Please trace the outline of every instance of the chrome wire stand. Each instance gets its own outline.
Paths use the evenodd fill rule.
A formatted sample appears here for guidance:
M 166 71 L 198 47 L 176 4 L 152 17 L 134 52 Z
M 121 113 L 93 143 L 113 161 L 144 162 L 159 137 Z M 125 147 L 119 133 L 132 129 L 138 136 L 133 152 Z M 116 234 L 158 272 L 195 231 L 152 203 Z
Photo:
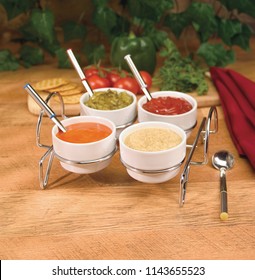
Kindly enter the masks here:
M 195 139 L 192 145 L 186 145 L 190 150 L 182 172 L 180 178 L 179 204 L 181 208 L 185 204 L 185 199 L 190 170 L 191 165 L 202 165 L 207 164 L 208 160 L 208 154 L 209 138 L 210 134 L 215 134 L 218 130 L 218 116 L 216 107 L 212 106 L 209 111 L 207 118 L 204 117 L 202 120 Z M 118 149 L 116 145 L 115 149 L 109 154 L 102 158 L 94 160 L 78 162 L 65 159 L 61 157 L 54 152 L 53 145 L 48 145 L 42 144 L 40 138 L 42 121 L 44 113 L 44 110 L 41 110 L 38 118 L 36 130 L 36 143 L 38 147 L 46 149 L 46 151 L 39 161 L 39 180 L 40 188 L 44 189 L 47 187 L 54 157 L 55 157 L 61 162 L 73 165 L 80 166 L 80 165 L 101 162 L 110 158 L 115 154 Z M 144 173 L 155 174 L 162 173 L 177 169 L 183 164 L 184 160 L 181 163 L 168 169 L 158 170 L 141 170 L 135 169 L 122 161 L 122 164 L 127 168 L 135 172 L 140 173 Z M 203 161 L 192 161 L 192 158 L 197 147 L 198 142 L 200 138 L 202 138 L 203 146 Z M 57 91 L 49 94 L 45 101 L 47 104 L 53 96 L 57 96 L 59 98 L 61 107 L 61 114 L 60 114 L 63 119 L 66 119 L 64 107 L 64 103 L 61 95 Z M 136 120 L 134 119 L 133 121 L 126 125 L 117 128 L 122 129 L 131 124 Z M 48 162 L 46 168 L 44 175 L 44 164 L 48 157 Z M 210 127 L 213 126 L 213 129 Z M 211 124 L 213 121 L 213 125 Z

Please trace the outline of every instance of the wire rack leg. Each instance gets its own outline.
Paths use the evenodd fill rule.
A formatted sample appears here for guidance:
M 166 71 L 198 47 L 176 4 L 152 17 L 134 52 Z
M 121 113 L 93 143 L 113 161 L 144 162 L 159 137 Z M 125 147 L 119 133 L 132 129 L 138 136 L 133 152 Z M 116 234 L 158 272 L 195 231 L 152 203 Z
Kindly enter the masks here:
M 47 186 L 51 169 L 53 160 L 54 159 L 54 155 L 53 146 L 51 146 L 41 158 L 39 162 L 39 177 L 40 187 L 43 189 L 45 189 Z M 45 176 L 44 177 L 43 166 L 44 162 L 49 155 L 49 158 L 46 170 Z

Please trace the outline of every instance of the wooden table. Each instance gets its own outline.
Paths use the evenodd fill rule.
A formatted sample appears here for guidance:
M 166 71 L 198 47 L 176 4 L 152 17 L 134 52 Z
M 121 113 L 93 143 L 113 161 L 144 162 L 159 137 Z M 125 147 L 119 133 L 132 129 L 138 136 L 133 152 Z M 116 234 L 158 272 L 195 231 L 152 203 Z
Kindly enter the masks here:
M 222 108 L 218 106 L 219 120 L 219 132 L 210 136 L 209 157 L 220 149 L 227 149 L 235 155 L 235 167 L 227 173 L 229 204 L 229 218 L 226 222 L 219 219 L 220 200 L 219 195 L 219 172 L 212 167 L 211 162 L 203 166 L 192 166 L 191 169 L 185 205 L 181 209 L 178 204 L 179 192 L 179 175 L 168 182 L 160 184 L 145 184 L 136 181 L 129 176 L 120 161 L 118 151 L 114 156 L 112 163 L 103 171 L 89 175 L 81 175 L 70 173 L 61 168 L 58 160 L 54 159 L 47 190 L 40 190 L 38 176 L 38 161 L 45 151 L 37 147 L 35 141 L 35 133 L 37 118 L 28 111 L 26 102 L 27 94 L 23 88 L 25 83 L 49 77 L 54 73 L 69 76 L 71 70 L 58 70 L 55 65 L 35 67 L 31 69 L 0 73 L 0 116 L 1 122 L 0 137 L 1 141 L 0 174 L 1 181 L 0 196 L 0 259 L 177 259 L 255 259 L 255 173 L 246 159 L 239 157 L 226 128 Z M 254 53 L 240 53 L 237 62 L 231 67 L 255 81 L 255 64 Z M 50 134 L 52 123 L 46 117 L 43 121 L 42 141 L 51 144 Z M 208 114 L 209 106 L 198 109 L 198 123 Z M 193 132 L 188 142 L 193 143 L 197 128 Z

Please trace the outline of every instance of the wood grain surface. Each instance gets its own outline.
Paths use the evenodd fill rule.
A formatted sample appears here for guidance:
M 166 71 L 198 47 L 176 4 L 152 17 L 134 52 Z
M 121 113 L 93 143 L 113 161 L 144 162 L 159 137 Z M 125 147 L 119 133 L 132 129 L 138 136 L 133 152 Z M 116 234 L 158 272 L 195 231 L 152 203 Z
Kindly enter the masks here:
M 206 166 L 191 166 L 185 206 L 180 208 L 178 204 L 179 192 L 179 175 L 166 183 L 158 184 L 146 184 L 138 182 L 130 177 L 119 160 L 119 152 L 115 154 L 111 163 L 106 169 L 92 175 L 81 175 L 70 173 L 62 169 L 58 161 L 54 159 L 48 188 L 44 190 L 39 189 L 38 171 L 38 162 L 45 150 L 36 146 L 35 133 L 37 117 L 29 112 L 27 106 L 27 94 L 23 88 L 25 83 L 58 75 L 69 76 L 67 70 L 58 70 L 53 64 L 25 70 L 0 73 L 0 120 L 1 125 L 0 134 L 1 143 L 0 172 L 1 185 L 0 192 L 0 259 L 177 259 L 255 259 L 255 173 L 246 159 L 239 157 L 230 137 L 224 121 L 224 116 L 220 106 L 218 106 L 219 120 L 219 130 L 217 134 L 211 135 L 209 145 L 209 158 L 220 149 L 227 149 L 233 153 L 236 161 L 233 169 L 227 172 L 227 178 L 229 202 L 229 218 L 226 222 L 219 219 L 220 204 L 219 189 L 219 172 L 213 168 L 210 161 Z M 231 67 L 255 81 L 255 66 L 254 53 L 241 53 L 238 62 Z M 43 119 L 42 142 L 51 144 L 50 132 L 53 123 L 47 118 Z M 201 107 L 198 111 L 198 124 L 208 113 L 209 107 Z M 188 142 L 192 143 L 196 134 L 197 127 L 192 133 Z M 197 152 L 196 157 L 201 156 Z

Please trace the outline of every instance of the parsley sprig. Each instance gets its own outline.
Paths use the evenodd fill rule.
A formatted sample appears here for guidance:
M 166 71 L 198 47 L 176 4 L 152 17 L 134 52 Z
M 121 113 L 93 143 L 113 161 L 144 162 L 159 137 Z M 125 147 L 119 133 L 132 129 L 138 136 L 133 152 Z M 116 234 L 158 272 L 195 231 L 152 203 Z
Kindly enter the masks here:
M 198 95 L 203 95 L 207 94 L 208 90 L 208 86 L 205 75 L 206 68 L 204 68 L 190 56 L 184 57 L 179 52 L 176 47 L 170 39 L 166 39 L 164 43 L 165 47 L 161 54 L 161 55 L 166 57 L 163 63 L 162 68 L 161 66 L 153 79 L 153 85 L 159 86 L 160 90 L 167 90 L 180 91 L 186 93 L 196 91 Z

